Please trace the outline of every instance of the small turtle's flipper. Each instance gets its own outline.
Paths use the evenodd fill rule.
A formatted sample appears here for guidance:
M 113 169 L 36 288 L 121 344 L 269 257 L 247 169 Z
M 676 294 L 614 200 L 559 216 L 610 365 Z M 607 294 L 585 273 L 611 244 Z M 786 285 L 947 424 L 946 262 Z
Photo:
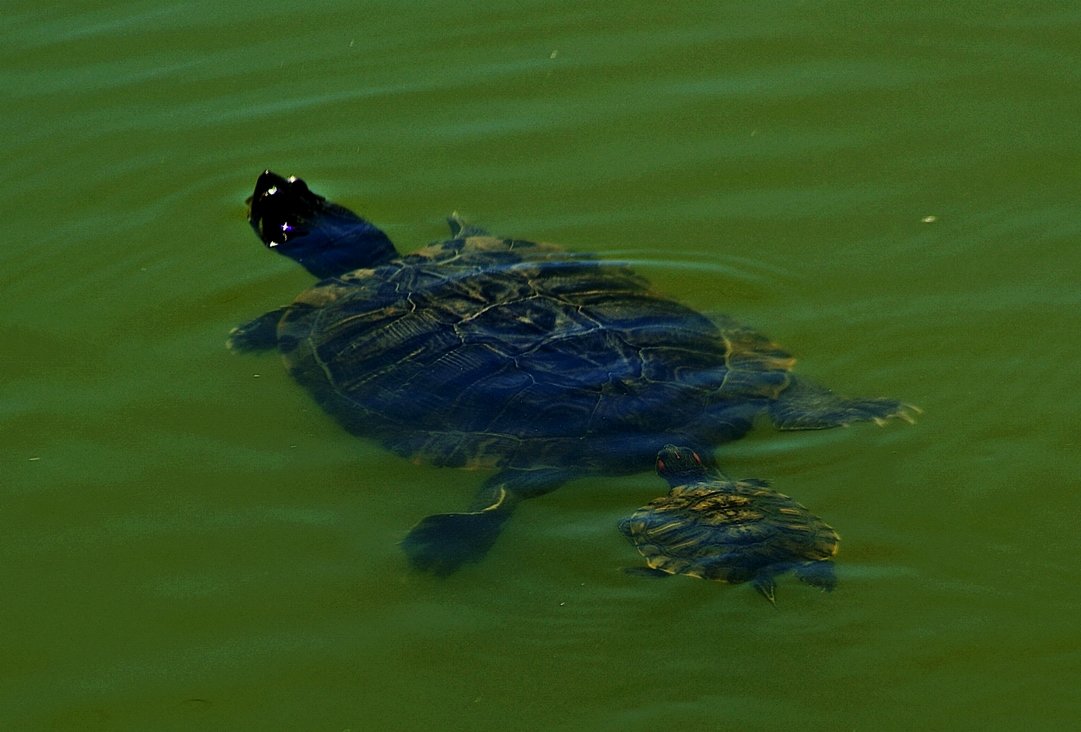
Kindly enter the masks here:
M 802 582 L 826 592 L 832 591 L 836 587 L 837 581 L 832 561 L 813 561 L 794 568 L 794 573 Z
M 456 239 L 474 236 L 490 236 L 489 232 L 481 227 L 469 223 L 456 211 L 446 218 L 450 229 L 452 237 Z
M 401 542 L 412 566 L 419 570 L 443 576 L 453 573 L 464 563 L 480 561 L 495 543 L 504 524 L 521 500 L 550 492 L 567 480 L 570 474 L 560 470 L 544 470 L 528 471 L 506 470 L 494 476 L 483 484 L 468 512 L 432 515 L 421 520 Z
M 288 308 L 284 307 L 269 312 L 247 323 L 237 327 L 232 330 L 227 341 L 228 348 L 234 352 L 251 352 L 271 349 L 277 346 L 277 333 L 278 325 Z
M 921 411 L 917 407 L 888 398 L 864 399 L 851 399 L 838 396 L 828 389 L 803 380 L 796 380 L 769 405 L 769 416 L 777 428 L 783 430 L 807 430 L 833 428 L 860 421 L 872 421 L 880 425 L 891 419 L 898 418 L 913 423 L 915 415 Z

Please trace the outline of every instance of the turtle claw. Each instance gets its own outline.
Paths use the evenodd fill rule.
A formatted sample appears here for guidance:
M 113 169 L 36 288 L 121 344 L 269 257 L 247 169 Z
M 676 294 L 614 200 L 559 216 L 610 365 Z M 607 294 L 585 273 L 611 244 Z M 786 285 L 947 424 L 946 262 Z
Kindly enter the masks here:
M 633 567 L 627 567 L 623 569 L 624 574 L 640 577 L 654 579 L 663 579 L 671 576 L 671 574 L 662 570 L 646 566 L 635 566 Z
M 888 414 L 877 415 L 871 418 L 877 426 L 882 427 L 888 424 L 892 419 L 899 419 L 909 424 L 915 424 L 917 415 L 922 414 L 924 411 L 915 405 L 901 402 L 898 402 L 896 408 Z
M 774 606 L 776 607 L 775 592 L 775 583 L 772 575 L 768 574 L 761 574 L 752 580 L 752 584 L 756 590 Z
M 916 424 L 916 416 L 922 414 L 923 410 L 914 404 L 902 403 L 897 413 L 893 416 L 902 420 L 910 424 Z
M 439 576 L 446 576 L 456 572 L 464 563 L 481 561 L 495 542 L 508 515 L 495 511 L 482 511 L 473 513 L 460 513 L 432 515 L 421 520 L 402 541 L 402 546 L 412 566 L 417 570 Z

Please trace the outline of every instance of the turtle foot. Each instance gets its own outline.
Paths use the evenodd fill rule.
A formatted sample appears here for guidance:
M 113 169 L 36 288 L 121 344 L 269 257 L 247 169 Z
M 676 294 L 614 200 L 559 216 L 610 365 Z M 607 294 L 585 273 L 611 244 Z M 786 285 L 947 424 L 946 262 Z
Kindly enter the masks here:
M 247 323 L 234 328 L 230 333 L 226 346 L 235 353 L 257 352 L 278 347 L 277 330 L 286 308 L 281 308 L 265 314 Z
M 832 561 L 820 560 L 807 563 L 794 569 L 794 573 L 801 581 L 824 592 L 829 592 L 835 589 L 837 582 Z
M 497 511 L 482 511 L 473 513 L 459 513 L 432 515 L 421 520 L 402 541 L 402 546 L 412 566 L 418 570 L 440 576 L 446 576 L 458 570 L 464 563 L 480 561 L 495 543 L 507 515 Z
M 842 397 L 823 387 L 801 380 L 796 382 L 770 405 L 769 414 L 775 426 L 782 430 L 807 430 L 826 429 L 863 421 L 869 421 L 881 426 L 894 419 L 900 419 L 909 423 L 915 423 L 915 417 L 923 411 L 914 405 L 888 398 L 856 399 Z

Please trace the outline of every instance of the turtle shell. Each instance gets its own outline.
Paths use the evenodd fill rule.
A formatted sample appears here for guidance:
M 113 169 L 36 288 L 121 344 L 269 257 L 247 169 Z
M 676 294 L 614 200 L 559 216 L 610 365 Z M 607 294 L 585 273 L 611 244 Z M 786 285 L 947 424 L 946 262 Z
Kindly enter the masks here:
M 652 460 L 659 445 L 674 437 L 692 444 L 715 444 L 744 435 L 755 415 L 788 386 L 794 359 L 762 335 L 726 319 L 712 320 L 651 290 L 647 281 L 626 267 L 568 253 L 559 246 L 485 236 L 470 236 L 436 244 L 370 269 L 361 269 L 321 281 L 298 297 L 278 324 L 278 343 L 291 374 L 352 432 L 377 437 L 397 453 L 440 465 L 526 468 L 577 465 L 584 471 L 634 472 Z
M 839 538 L 834 529 L 793 499 L 770 488 L 764 480 L 731 481 L 707 470 L 692 450 L 667 446 L 658 457 L 658 471 L 675 483 L 667 495 L 654 499 L 620 524 L 621 531 L 634 543 L 650 568 L 668 574 L 677 574 L 730 583 L 752 582 L 772 601 L 774 575 L 793 569 L 802 580 L 828 590 L 835 585 L 830 560 L 838 551 Z M 675 450 L 684 455 L 691 455 L 700 467 L 673 474 L 664 457 Z

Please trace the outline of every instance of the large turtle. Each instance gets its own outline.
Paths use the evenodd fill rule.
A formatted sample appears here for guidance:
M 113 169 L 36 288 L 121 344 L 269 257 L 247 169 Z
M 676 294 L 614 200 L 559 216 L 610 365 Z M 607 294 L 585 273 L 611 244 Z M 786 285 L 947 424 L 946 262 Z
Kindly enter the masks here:
M 319 280 L 290 303 L 234 330 L 228 344 L 236 352 L 278 348 L 290 373 L 350 432 L 378 441 L 397 454 L 435 465 L 494 469 L 466 511 L 429 516 L 418 523 L 402 543 L 414 567 L 442 574 L 483 556 L 520 500 L 548 492 L 574 477 L 589 474 L 622 474 L 646 470 L 663 444 L 676 443 L 705 454 L 718 444 L 742 437 L 763 412 L 779 429 L 821 429 L 863 420 L 910 419 L 907 407 L 894 399 L 846 399 L 790 373 L 795 359 L 764 336 L 727 318 L 708 318 L 651 289 L 647 281 L 623 265 L 601 262 L 550 244 L 495 237 L 452 216 L 450 239 L 402 256 L 383 232 L 355 213 L 312 192 L 302 180 L 266 171 L 259 177 L 250 201 L 249 221 L 265 246 L 300 263 Z
M 773 604 L 775 597 L 775 576 L 790 570 L 801 580 L 828 592 L 836 585 L 831 558 L 837 553 L 839 538 L 835 530 L 794 500 L 770 488 L 765 481 L 754 479 L 731 481 L 712 468 L 691 448 L 666 445 L 657 455 L 656 470 L 672 487 L 667 495 L 655 499 L 620 523 L 620 530 L 633 542 L 652 571 L 666 575 L 679 574 L 736 584 L 748 581 Z

